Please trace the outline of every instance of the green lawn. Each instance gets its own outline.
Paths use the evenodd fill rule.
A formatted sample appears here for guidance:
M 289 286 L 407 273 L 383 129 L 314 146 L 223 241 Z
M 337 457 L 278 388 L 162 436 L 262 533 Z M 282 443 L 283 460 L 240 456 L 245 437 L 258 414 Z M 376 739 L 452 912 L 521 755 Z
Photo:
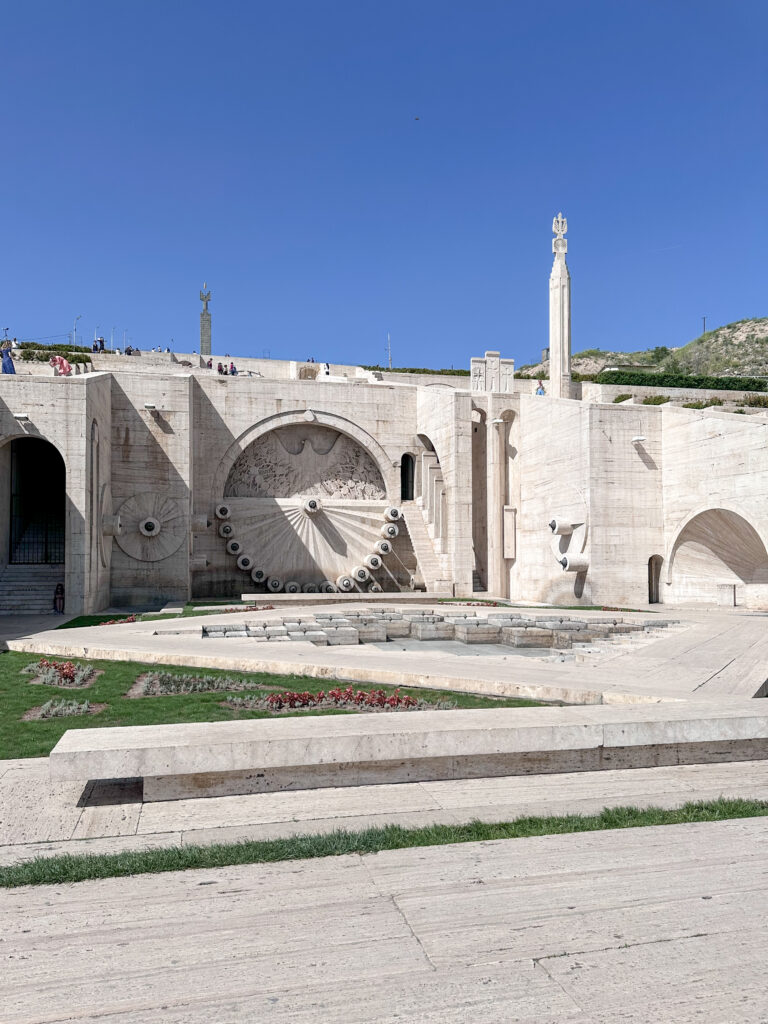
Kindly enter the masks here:
M 221 614 L 228 608 L 232 609 L 233 613 L 245 611 L 252 605 L 235 601 L 230 602 L 216 601 L 210 601 L 211 605 L 217 604 L 221 606 L 216 608 L 199 607 L 200 602 L 185 604 L 181 612 L 177 614 L 170 613 L 150 612 L 99 614 L 77 616 L 55 627 L 61 629 L 88 627 L 109 622 L 118 622 L 135 613 L 138 621 L 147 621 L 170 620 L 181 617 L 196 617 Z M 264 602 L 256 602 L 259 608 L 271 607 L 268 600 L 269 595 L 265 595 Z
M 46 756 L 67 729 L 135 725 L 222 721 L 244 718 L 271 717 L 269 712 L 260 710 L 234 710 L 220 705 L 227 695 L 222 692 L 135 698 L 128 699 L 124 696 L 139 675 L 150 670 L 239 678 L 247 684 L 249 693 L 269 692 L 259 689 L 264 686 L 312 692 L 334 685 L 332 681 L 302 676 L 269 675 L 265 673 L 242 673 L 130 662 L 90 661 L 102 673 L 87 689 L 67 689 L 30 683 L 31 675 L 20 674 L 25 667 L 39 660 L 40 656 L 14 652 L 0 653 L 0 759 Z M 50 699 L 62 697 L 108 704 L 100 714 L 47 720 L 21 721 L 24 712 Z M 400 692 L 429 700 L 453 700 L 461 708 L 540 706 L 540 702 L 517 699 L 497 699 L 452 692 L 401 688 Z M 340 709 L 295 712 L 297 714 L 348 714 L 356 712 Z M 359 684 L 359 688 L 367 690 L 374 688 L 372 684 Z M 394 692 L 392 687 L 376 686 L 388 693 Z M 83 663 L 83 659 L 71 659 L 77 664 Z
M 324 834 L 306 834 L 279 839 L 204 846 L 194 845 L 107 854 L 67 854 L 49 857 L 43 856 L 18 864 L 0 867 L 0 887 L 71 883 L 94 879 L 160 872 L 326 857 L 357 853 L 364 855 L 387 850 L 593 831 L 718 821 L 767 815 L 768 801 L 721 798 L 711 801 L 689 802 L 675 809 L 626 807 L 607 808 L 598 814 L 543 817 L 521 817 L 510 822 L 486 823 L 475 820 L 465 825 L 430 825 L 419 828 L 405 828 L 394 825 L 375 827 L 356 832 L 340 830 Z

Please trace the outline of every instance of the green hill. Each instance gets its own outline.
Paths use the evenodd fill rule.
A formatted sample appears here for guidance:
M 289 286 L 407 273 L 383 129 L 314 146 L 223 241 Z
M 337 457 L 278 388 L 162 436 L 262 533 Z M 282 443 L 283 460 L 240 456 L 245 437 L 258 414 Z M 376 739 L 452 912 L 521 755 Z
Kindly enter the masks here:
M 607 367 L 641 367 L 646 372 L 661 371 L 720 376 L 768 376 L 768 317 L 742 320 L 708 331 L 680 348 L 655 347 L 631 353 L 592 349 L 575 353 L 572 357 L 572 371 L 583 374 L 595 374 Z M 520 368 L 521 373 L 531 376 L 548 373 L 548 361 Z

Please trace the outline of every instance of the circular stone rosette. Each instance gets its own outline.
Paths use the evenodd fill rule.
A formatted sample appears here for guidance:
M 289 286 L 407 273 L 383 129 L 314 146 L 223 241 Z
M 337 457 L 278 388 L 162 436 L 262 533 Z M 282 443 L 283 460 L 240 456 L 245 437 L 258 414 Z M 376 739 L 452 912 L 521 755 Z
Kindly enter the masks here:
M 157 561 L 168 557 L 176 552 L 188 535 L 186 520 L 177 502 L 173 499 L 149 493 L 136 494 L 124 502 L 118 511 L 122 527 L 121 533 L 113 539 L 127 555 L 139 561 Z

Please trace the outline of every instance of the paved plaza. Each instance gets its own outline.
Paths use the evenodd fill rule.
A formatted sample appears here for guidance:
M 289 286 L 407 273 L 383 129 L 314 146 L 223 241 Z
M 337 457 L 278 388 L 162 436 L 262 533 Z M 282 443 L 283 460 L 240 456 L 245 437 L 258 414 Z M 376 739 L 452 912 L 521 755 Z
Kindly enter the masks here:
M 495 1024 L 526 1020 L 540 1024 L 759 1022 L 768 1019 L 764 965 L 768 904 L 766 897 L 766 818 L 392 851 L 378 854 L 107 880 L 0 892 L 4 954 L 0 990 L 5 1024 L 84 1020 L 118 1024 L 182 1024 L 281 1021 L 333 1024 Z
M 0 890 L 4 966 L 0 979 L 3 1024 L 86 1020 L 117 1024 L 182 1024 L 269 1021 L 369 1024 L 518 1021 L 629 1024 L 768 1021 L 762 950 L 768 933 L 765 858 L 768 818 L 479 843 L 8 890 Z M 279 672 L 594 703 L 593 715 L 680 720 L 703 713 L 759 717 L 762 702 L 751 700 L 765 682 L 768 646 L 765 616 L 753 611 L 665 609 L 670 627 L 611 638 L 564 660 L 492 645 L 404 640 L 328 647 L 297 640 L 262 645 L 249 636 L 202 636 L 202 626 L 260 621 L 276 612 L 254 612 L 63 630 L 52 617 L 2 619 L 0 633 L 10 648 L 59 655 Z M 346 787 L 142 803 L 141 782 L 50 782 L 47 757 L 0 762 L 0 865 L 64 853 L 100 853 L 273 838 L 390 824 L 409 827 L 595 812 L 615 806 L 667 807 L 724 797 L 766 799 L 768 760 Z M 541 712 L 567 720 L 575 709 L 552 707 Z

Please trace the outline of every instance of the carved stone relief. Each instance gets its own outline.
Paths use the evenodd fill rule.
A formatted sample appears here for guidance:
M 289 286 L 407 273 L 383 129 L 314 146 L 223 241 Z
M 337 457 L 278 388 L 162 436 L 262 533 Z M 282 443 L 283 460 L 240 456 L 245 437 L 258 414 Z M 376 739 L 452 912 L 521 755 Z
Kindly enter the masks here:
M 142 493 L 125 500 L 118 511 L 122 531 L 114 536 L 116 543 L 129 556 L 139 561 L 157 561 L 168 557 L 177 551 L 188 535 L 187 520 L 174 499 L 151 493 Z
M 315 496 L 341 499 L 384 500 L 386 496 L 384 481 L 380 471 L 369 453 L 353 439 L 329 427 L 308 423 L 277 428 L 250 444 L 236 460 L 228 476 L 224 493 L 225 497 L 262 497 L 285 498 Z

